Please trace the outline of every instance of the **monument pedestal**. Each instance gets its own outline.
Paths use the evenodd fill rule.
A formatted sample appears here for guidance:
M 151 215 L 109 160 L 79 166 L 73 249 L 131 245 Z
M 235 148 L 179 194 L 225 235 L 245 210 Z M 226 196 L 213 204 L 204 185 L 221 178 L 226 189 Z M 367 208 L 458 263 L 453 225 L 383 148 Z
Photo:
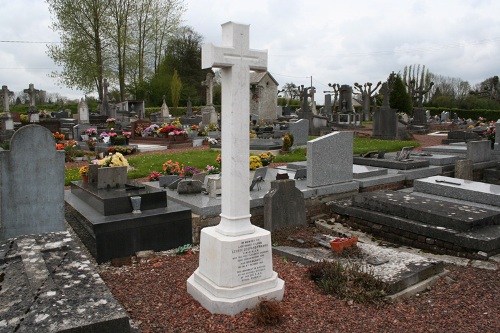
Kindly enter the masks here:
M 187 282 L 187 291 L 205 308 L 212 313 L 234 315 L 246 309 L 255 307 L 262 299 L 281 301 L 284 293 L 284 281 L 277 277 L 277 273 L 272 270 L 272 249 L 270 231 L 256 227 L 254 233 L 237 236 L 225 236 L 216 231 L 215 227 L 203 228 L 201 234 L 199 267 L 190 277 Z

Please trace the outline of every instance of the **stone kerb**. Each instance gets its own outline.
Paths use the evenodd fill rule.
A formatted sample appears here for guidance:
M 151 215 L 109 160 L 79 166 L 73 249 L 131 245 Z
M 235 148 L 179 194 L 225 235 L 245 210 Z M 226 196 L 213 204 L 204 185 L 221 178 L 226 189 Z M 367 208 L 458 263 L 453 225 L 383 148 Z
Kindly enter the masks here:
M 351 181 L 353 180 L 352 167 L 353 169 L 353 132 L 349 131 L 343 131 L 329 134 L 307 142 L 307 187 L 315 187 L 331 185 Z
M 10 151 L 0 151 L 0 170 L 0 222 L 0 239 L 5 239 L 21 235 L 60 231 L 65 231 L 64 218 L 64 162 L 65 158 L 64 151 L 57 151 L 52 133 L 47 129 L 38 125 L 27 125 L 15 132 L 11 140 Z

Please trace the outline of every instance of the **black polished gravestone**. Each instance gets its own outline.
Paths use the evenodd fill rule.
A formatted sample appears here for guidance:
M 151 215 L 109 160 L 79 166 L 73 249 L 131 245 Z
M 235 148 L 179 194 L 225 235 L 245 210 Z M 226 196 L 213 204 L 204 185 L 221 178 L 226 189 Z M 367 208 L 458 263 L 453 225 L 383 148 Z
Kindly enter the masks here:
M 71 190 L 65 191 L 65 199 L 66 203 L 65 214 L 66 219 L 99 264 L 114 258 L 131 256 L 140 251 L 149 250 L 160 251 L 172 249 L 183 245 L 192 243 L 192 225 L 191 210 L 175 202 L 171 202 L 167 205 L 166 191 L 136 182 L 131 182 L 126 186 L 108 189 L 99 189 L 93 184 L 88 184 L 79 181 L 71 183 Z M 140 213 L 133 213 L 130 197 L 141 197 Z

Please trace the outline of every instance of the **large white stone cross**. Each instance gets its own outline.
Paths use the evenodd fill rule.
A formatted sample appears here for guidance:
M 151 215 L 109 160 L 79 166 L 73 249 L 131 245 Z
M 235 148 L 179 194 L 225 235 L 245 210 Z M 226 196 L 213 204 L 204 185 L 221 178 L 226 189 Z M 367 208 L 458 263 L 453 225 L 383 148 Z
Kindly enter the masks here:
M 249 70 L 265 71 L 267 67 L 267 51 L 249 50 L 249 25 L 237 24 L 230 21 L 222 25 L 222 47 L 217 47 L 212 44 L 205 44 L 202 48 L 202 68 L 216 67 L 221 68 L 222 104 L 222 165 L 223 169 L 222 178 L 221 220 L 216 229 L 219 233 L 228 236 L 235 236 L 253 233 L 254 227 L 250 221 L 249 164 L 249 101 L 250 97 L 249 84 L 250 80 Z

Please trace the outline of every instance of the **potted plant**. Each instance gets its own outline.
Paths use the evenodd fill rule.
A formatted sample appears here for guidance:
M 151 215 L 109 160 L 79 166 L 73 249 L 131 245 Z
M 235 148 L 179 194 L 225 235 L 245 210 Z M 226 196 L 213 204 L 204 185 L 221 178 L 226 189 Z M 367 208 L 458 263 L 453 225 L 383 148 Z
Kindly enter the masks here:
M 159 181 L 159 178 L 162 176 L 161 173 L 157 172 L 158 171 L 153 171 L 153 172 L 149 174 L 149 181 Z
M 84 183 L 88 183 L 88 166 L 86 165 L 84 166 L 83 166 L 79 169 L 79 173 Z
M 269 151 L 266 153 L 262 153 L 257 156 L 259 156 L 263 166 L 267 166 L 271 164 L 276 156 L 276 155 Z
M 106 121 L 107 128 L 110 129 L 115 128 L 116 126 L 116 119 L 114 118 L 108 118 Z
M 282 138 L 283 143 L 282 145 L 281 152 L 285 154 L 291 151 L 291 147 L 292 149 L 294 139 L 292 134 L 286 133 Z

